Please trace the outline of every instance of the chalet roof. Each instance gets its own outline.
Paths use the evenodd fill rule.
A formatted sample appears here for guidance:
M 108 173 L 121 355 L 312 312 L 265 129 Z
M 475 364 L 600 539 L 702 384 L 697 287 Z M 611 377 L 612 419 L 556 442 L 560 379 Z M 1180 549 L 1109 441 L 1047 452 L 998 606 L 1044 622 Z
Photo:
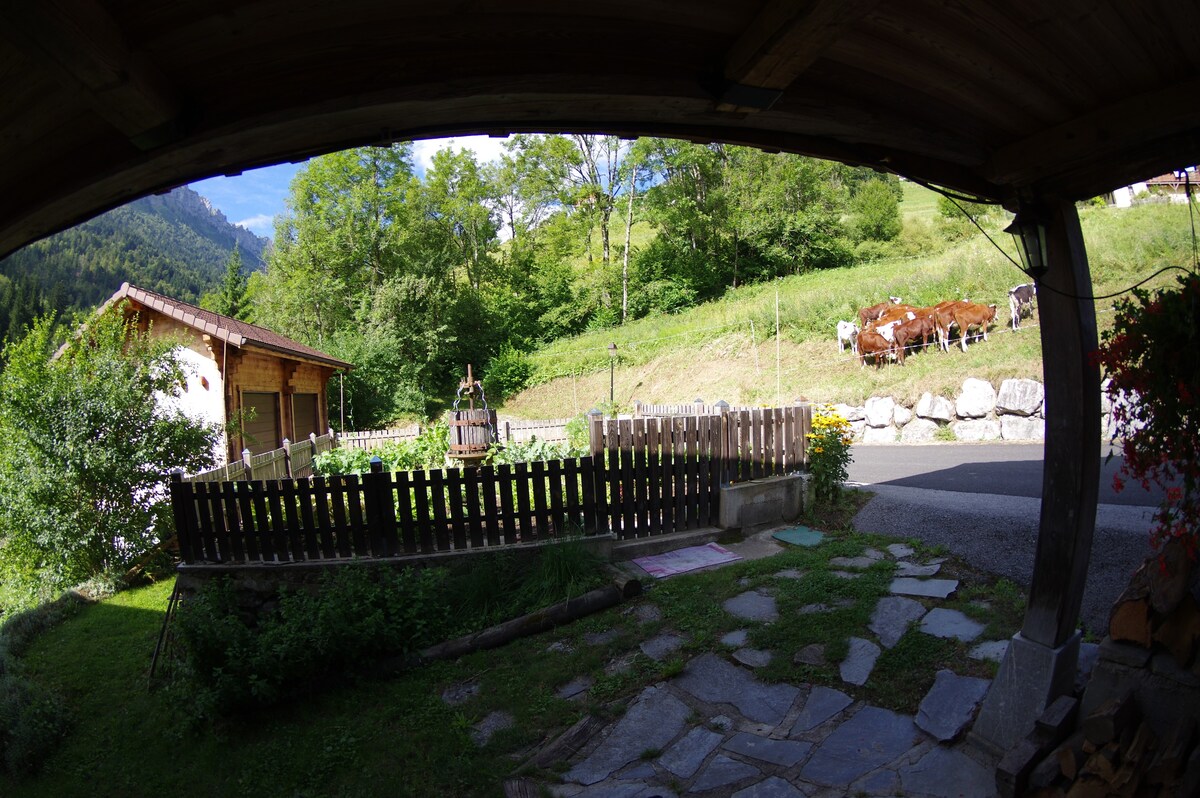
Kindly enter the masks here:
M 185 325 L 236 347 L 263 349 L 295 359 L 319 363 L 338 369 L 351 370 L 352 365 L 268 329 L 213 312 L 130 284 L 125 282 L 103 307 L 109 307 L 127 299 L 167 316 Z

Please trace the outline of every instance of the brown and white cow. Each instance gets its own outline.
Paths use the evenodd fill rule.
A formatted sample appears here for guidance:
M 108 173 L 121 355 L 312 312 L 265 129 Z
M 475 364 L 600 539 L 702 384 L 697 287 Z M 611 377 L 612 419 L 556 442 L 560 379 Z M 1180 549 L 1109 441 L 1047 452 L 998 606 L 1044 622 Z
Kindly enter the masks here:
M 973 303 L 967 303 L 965 307 L 956 308 L 952 312 L 955 324 L 959 327 L 962 350 L 966 351 L 970 328 L 979 327 L 984 341 L 987 341 L 987 328 L 995 319 L 997 308 L 996 304 L 986 305 L 981 305 Z
M 858 312 L 860 323 L 859 327 L 866 327 L 869 322 L 877 320 L 893 306 L 901 304 L 901 298 L 892 296 L 888 301 L 882 302 L 872 306 L 861 308 Z
M 909 345 L 916 346 L 916 340 L 920 337 L 922 349 L 928 345 L 928 341 L 931 336 L 937 341 L 938 334 L 935 315 L 931 307 L 914 312 L 913 317 L 898 324 L 893 330 L 893 334 L 898 362 L 903 365 Z
M 886 355 L 895 353 L 894 344 L 882 335 L 870 329 L 864 329 L 859 332 L 857 349 L 860 366 L 865 367 L 865 359 L 869 356 L 873 357 L 876 368 L 881 368 Z
M 944 301 L 939 303 L 932 308 L 935 319 L 939 346 L 944 352 L 949 350 L 949 329 L 955 323 L 953 314 L 956 309 L 969 305 L 969 301 L 963 300 L 954 301 Z

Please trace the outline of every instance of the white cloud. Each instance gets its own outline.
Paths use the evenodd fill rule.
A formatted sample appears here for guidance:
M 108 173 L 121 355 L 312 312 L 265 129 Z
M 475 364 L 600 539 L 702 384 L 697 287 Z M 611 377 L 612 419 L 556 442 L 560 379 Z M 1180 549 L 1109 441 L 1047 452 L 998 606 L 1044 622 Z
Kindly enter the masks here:
M 480 135 L 418 140 L 413 141 L 414 162 L 418 173 L 423 175 L 431 166 L 434 153 L 452 146 L 455 150 L 468 149 L 473 151 L 477 160 L 482 164 L 499 160 L 504 151 L 503 147 L 510 137 L 498 138 Z
M 250 231 L 257 235 L 271 237 L 274 231 L 274 215 L 266 214 L 257 214 L 248 218 L 235 222 L 234 224 Z

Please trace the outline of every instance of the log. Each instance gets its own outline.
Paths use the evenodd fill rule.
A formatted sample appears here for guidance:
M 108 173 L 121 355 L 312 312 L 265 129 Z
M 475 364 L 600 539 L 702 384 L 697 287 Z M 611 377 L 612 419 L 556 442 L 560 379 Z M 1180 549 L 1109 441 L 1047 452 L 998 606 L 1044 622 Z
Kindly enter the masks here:
M 1060 773 L 1069 780 L 1074 780 L 1078 774 L 1085 755 L 1083 749 L 1085 738 L 1083 732 L 1077 732 L 1061 744 L 1053 754 L 1059 765 Z
M 1184 596 L 1172 611 L 1159 622 L 1152 635 L 1152 641 L 1160 644 L 1170 652 L 1179 666 L 1186 669 L 1192 661 L 1200 636 L 1200 608 L 1190 594 Z
M 548 769 L 558 762 L 567 761 L 581 750 L 595 734 L 605 726 L 605 720 L 589 715 L 582 718 L 558 737 L 545 746 L 518 769 L 523 770 L 529 767 Z
M 1109 699 L 1083 721 L 1082 730 L 1087 740 L 1098 747 L 1104 746 L 1118 739 L 1122 732 L 1140 719 L 1140 714 L 1132 693 L 1128 692 L 1120 698 Z
M 422 660 L 454 659 L 476 651 L 499 647 L 521 637 L 539 633 L 621 603 L 621 590 L 614 585 L 608 585 L 577 597 L 500 624 L 470 635 L 435 645 L 420 652 Z
M 1113 640 L 1133 643 L 1149 648 L 1152 640 L 1150 606 L 1148 597 L 1144 596 L 1137 598 L 1119 599 L 1110 612 L 1109 633 Z
M 1181 718 L 1164 737 L 1146 770 L 1146 782 L 1155 785 L 1170 784 L 1179 772 L 1191 753 L 1193 739 L 1195 735 L 1196 721 L 1192 718 Z
M 1067 798 L 1107 798 L 1109 791 L 1109 784 L 1104 780 L 1091 776 L 1077 779 L 1067 792 Z
M 1192 571 L 1192 566 L 1184 541 L 1178 538 L 1168 542 L 1163 548 L 1159 557 L 1152 561 L 1149 577 L 1150 594 L 1150 603 L 1155 612 L 1165 614 L 1172 612 L 1187 593 Z
M 1082 776 L 1094 776 L 1102 779 L 1106 782 L 1111 783 L 1115 774 L 1120 758 L 1120 746 L 1116 743 L 1110 743 L 1089 757 L 1080 772 Z
M 1050 706 L 1046 708 L 1036 722 L 1036 729 L 1055 745 L 1062 741 L 1075 726 L 1079 704 L 1077 699 L 1068 695 L 1063 695 L 1056 699 Z

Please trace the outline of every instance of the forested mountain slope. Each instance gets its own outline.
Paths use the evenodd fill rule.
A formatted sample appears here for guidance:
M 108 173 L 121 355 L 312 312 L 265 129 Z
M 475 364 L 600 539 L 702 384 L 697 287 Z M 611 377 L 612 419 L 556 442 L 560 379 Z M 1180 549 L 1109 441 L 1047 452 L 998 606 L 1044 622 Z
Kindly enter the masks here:
M 223 214 L 190 188 L 182 187 L 163 195 L 146 197 L 29 246 L 0 261 L 0 341 L 23 329 L 33 317 L 48 311 L 65 312 L 88 309 L 107 299 L 124 281 L 189 302 L 197 302 L 203 293 L 217 289 L 236 244 L 246 270 L 261 270 L 268 240 L 229 223 Z

